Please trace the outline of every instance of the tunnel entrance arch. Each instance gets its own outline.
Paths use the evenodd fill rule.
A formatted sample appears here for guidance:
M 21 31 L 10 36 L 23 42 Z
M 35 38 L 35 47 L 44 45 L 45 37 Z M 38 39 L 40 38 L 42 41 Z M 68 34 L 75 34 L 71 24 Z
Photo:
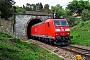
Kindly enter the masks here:
M 49 18 L 51 17 L 47 15 L 40 15 L 36 14 L 38 15 L 26 14 L 18 14 L 16 15 L 15 16 L 15 20 L 13 30 L 13 35 L 18 38 L 25 40 L 27 40 L 29 35 L 30 35 L 28 31 L 29 31 L 29 27 L 32 26 L 32 25 L 42 21 L 44 21 Z
M 27 32 L 26 30 L 27 37 L 26 35 L 27 39 L 31 39 L 31 27 L 35 24 L 43 21 L 42 20 L 41 18 L 32 18 L 28 21 L 27 26 Z

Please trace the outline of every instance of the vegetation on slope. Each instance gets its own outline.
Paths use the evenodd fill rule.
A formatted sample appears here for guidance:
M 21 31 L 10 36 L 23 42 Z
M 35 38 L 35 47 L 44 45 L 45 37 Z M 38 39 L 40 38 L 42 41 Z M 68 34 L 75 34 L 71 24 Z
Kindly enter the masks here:
M 26 42 L 22 41 L 21 40 L 14 37 L 6 33 L 2 32 L 0 32 L 0 59 L 7 60 L 63 60 L 63 59 L 55 55 L 50 53 L 50 52 L 43 49 L 36 45 L 32 44 L 27 44 Z M 15 38 L 16 40 L 16 42 L 12 42 L 7 38 Z
M 71 34 L 73 37 L 73 38 L 70 43 L 75 44 L 83 45 L 90 46 L 90 21 L 85 21 L 87 22 L 82 22 L 72 28 L 71 29 Z

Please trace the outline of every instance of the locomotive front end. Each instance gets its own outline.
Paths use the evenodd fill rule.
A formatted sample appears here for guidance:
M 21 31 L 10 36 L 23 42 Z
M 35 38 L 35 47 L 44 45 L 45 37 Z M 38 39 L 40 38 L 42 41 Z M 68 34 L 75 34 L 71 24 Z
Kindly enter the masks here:
M 59 44 L 66 44 L 64 45 L 68 44 L 68 40 L 69 40 L 73 37 L 71 36 L 70 35 L 70 28 L 68 23 L 66 19 L 58 19 L 54 20 L 55 29 L 55 32 L 56 36 L 55 34 L 56 38 L 55 40 L 57 41 L 54 43 Z

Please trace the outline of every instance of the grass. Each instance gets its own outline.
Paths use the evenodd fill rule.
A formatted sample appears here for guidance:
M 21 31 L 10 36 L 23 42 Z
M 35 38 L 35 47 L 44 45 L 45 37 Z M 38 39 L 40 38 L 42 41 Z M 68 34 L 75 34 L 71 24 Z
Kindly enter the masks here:
M 44 49 L 43 49 L 40 47 L 36 45 L 31 43 L 32 44 L 27 44 L 27 43 L 21 40 L 16 38 L 15 37 L 8 34 L 4 32 L 0 32 L 0 59 L 7 60 L 63 60 L 63 58 L 61 58 L 53 54 L 52 54 L 48 51 Z M 15 38 L 16 39 L 16 42 L 12 42 L 9 40 L 7 39 L 10 38 Z
M 69 43 L 81 45 L 90 46 L 90 28 L 89 24 L 90 26 L 90 21 L 86 21 L 88 22 L 82 22 L 76 26 L 75 25 L 72 29 L 71 27 L 71 34 L 73 37 L 74 38 L 70 40 L 72 41 Z

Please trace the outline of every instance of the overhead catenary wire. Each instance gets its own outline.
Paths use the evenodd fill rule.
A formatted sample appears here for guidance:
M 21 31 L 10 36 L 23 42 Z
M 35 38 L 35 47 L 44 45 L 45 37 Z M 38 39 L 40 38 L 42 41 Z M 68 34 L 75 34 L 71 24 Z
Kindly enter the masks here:
M 55 0 L 54 0 L 49 4 L 51 5 Z
M 71 1 L 67 2 L 66 3 L 62 5 L 60 4 L 62 7 L 67 6 L 70 2 Z M 54 0 L 50 3 L 51 6 L 54 2 L 55 4 L 55 0 Z

